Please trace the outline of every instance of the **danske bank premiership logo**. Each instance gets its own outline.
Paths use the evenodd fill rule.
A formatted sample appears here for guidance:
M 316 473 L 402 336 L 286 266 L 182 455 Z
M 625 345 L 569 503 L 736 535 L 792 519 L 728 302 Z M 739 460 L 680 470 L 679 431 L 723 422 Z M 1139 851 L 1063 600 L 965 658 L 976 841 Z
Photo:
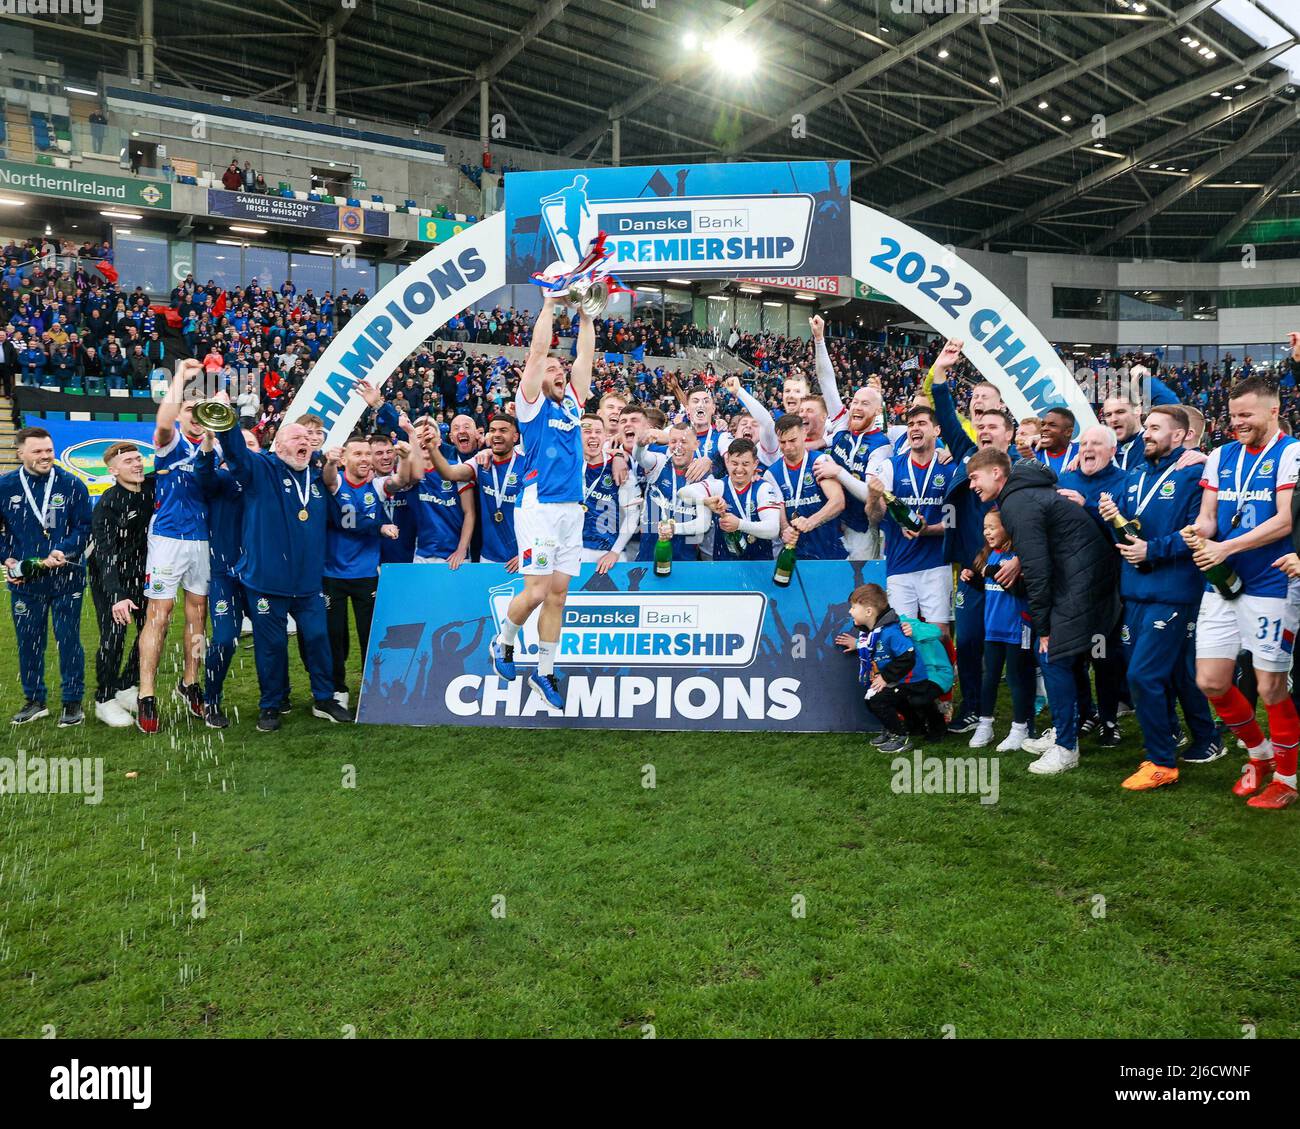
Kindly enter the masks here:
M 556 665 L 579 667 L 745 667 L 756 658 L 766 607 L 766 596 L 759 592 L 718 592 L 588 593 L 570 592 L 565 608 Z M 537 637 L 537 612 L 523 625 L 516 651 L 517 661 L 524 666 L 535 662 Z M 499 631 L 516 588 L 514 582 L 493 588 L 489 593 L 490 612 Z

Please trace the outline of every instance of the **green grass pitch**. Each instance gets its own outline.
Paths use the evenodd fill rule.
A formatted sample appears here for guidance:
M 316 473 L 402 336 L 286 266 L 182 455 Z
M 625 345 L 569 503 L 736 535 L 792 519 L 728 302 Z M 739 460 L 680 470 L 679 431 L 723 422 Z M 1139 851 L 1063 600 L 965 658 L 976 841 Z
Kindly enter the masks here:
M 278 736 L 257 734 L 252 653 L 240 647 L 226 699 L 240 719 L 222 735 L 177 717 L 171 701 L 164 731 L 153 739 L 88 721 L 82 730 L 57 731 L 53 718 L 5 734 L 2 754 L 103 756 L 106 794 L 98 806 L 68 795 L 0 795 L 0 1037 L 174 1037 L 515 1036 L 519 1037 L 886 1036 L 926 1037 L 1125 1036 L 1268 1038 L 1300 1036 L 1293 1000 L 1300 812 L 1255 813 L 1227 792 L 1242 758 L 1186 769 L 1178 786 L 1136 796 L 1118 788 L 1140 751 L 1133 718 L 1124 718 L 1125 748 L 1086 751 L 1080 769 L 1054 779 L 1026 775 L 1027 753 L 1002 756 L 999 803 L 981 806 L 976 796 L 894 794 L 889 760 L 856 735 L 778 736 L 331 726 L 308 715 L 306 677 L 292 653 L 295 707 Z M 4 626 L 2 707 L 20 706 L 11 626 Z M 926 752 L 964 756 L 966 738 L 952 738 Z M 355 766 L 355 788 L 344 788 L 345 765 Z

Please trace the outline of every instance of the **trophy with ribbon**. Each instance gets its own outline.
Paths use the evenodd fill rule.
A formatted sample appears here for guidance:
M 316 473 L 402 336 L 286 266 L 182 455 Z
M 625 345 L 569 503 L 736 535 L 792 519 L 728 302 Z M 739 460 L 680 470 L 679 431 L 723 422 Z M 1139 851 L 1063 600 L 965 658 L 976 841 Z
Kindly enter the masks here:
M 606 233 L 602 231 L 590 243 L 586 253 L 576 266 L 558 262 L 552 264 L 546 271 L 533 274 L 532 281 L 541 288 L 551 291 L 561 303 L 575 307 L 591 318 L 598 317 L 605 309 L 612 295 L 619 292 L 632 292 L 617 277 L 600 268 L 613 252 L 606 245 Z

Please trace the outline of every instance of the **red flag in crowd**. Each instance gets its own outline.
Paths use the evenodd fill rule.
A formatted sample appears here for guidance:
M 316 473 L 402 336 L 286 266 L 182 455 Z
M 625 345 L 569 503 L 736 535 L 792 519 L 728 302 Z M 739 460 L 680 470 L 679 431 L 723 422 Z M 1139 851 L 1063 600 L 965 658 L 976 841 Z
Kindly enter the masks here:
M 227 294 L 223 289 L 220 293 L 213 307 L 212 312 L 213 317 L 219 317 L 223 316 L 226 310 L 227 302 Z
M 110 285 L 116 285 L 119 278 L 119 272 L 106 260 L 96 263 L 96 268 Z

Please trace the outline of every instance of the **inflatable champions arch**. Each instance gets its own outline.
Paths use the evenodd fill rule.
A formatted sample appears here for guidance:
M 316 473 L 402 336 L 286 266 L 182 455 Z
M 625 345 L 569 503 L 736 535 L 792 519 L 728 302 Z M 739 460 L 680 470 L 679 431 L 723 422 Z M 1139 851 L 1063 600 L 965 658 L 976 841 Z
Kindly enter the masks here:
M 646 166 L 508 174 L 505 209 L 436 246 L 377 292 L 332 341 L 289 406 L 288 418 L 311 411 L 326 420 L 329 445 L 343 441 L 366 409 L 353 389 L 359 378 L 381 386 L 403 360 L 450 318 L 510 283 L 523 283 L 558 259 L 571 260 L 599 230 L 608 231 L 614 254 L 606 266 L 623 279 L 708 278 L 795 274 L 848 275 L 893 299 L 943 335 L 963 339 L 965 355 L 984 377 L 997 386 L 1016 418 L 1039 414 L 1051 406 L 1069 406 L 1082 428 L 1097 422 L 1084 393 L 1045 338 L 1013 302 L 959 256 L 906 224 L 848 198 L 849 166 L 846 161 L 658 167 Z

